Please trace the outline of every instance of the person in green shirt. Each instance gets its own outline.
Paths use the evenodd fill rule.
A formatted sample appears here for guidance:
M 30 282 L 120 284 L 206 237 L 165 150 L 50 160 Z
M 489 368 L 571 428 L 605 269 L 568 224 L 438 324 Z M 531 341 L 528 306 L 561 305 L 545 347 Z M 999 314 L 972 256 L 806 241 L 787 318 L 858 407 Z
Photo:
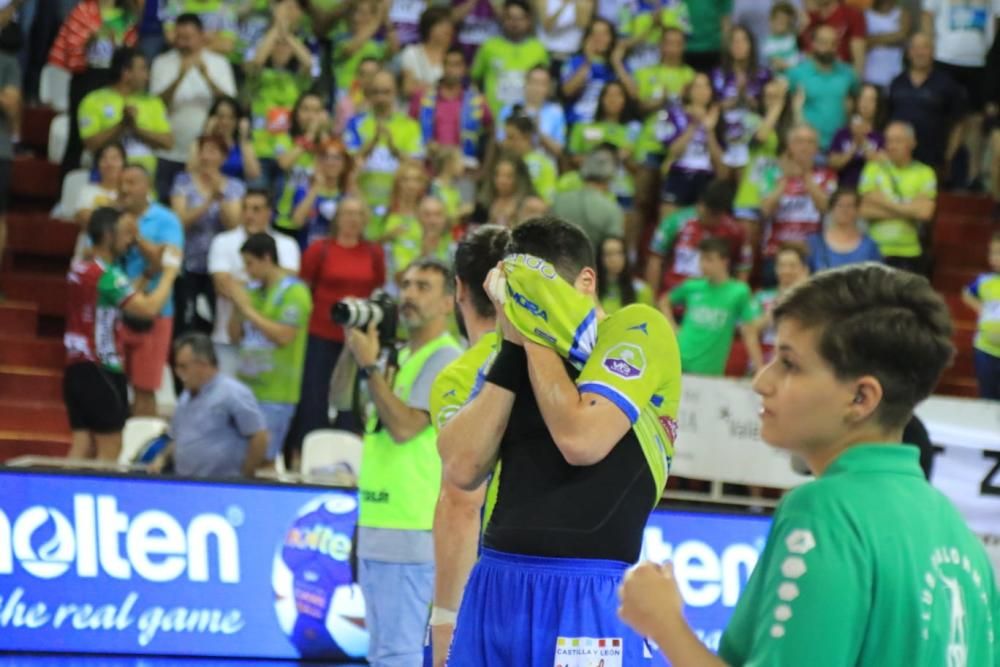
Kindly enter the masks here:
M 628 52 L 627 68 L 636 71 L 656 64 L 657 50 L 665 30 L 679 30 L 683 36 L 690 34 L 691 28 L 688 0 L 627 0 L 620 5 L 618 23 L 620 40 L 619 53 Z
M 695 0 L 688 3 L 691 29 L 685 53 L 685 61 L 697 71 L 708 73 L 721 63 L 721 52 L 723 36 L 729 34 L 734 0 Z
M 498 349 L 499 339 L 496 328 L 496 311 L 483 286 L 488 273 L 504 258 L 510 231 L 498 225 L 483 225 L 466 235 L 456 246 L 454 264 L 456 313 L 459 325 L 469 343 L 468 349 L 441 372 L 432 385 L 430 409 L 431 420 L 438 431 L 466 404 L 482 381 L 480 373 Z M 443 478 L 434 516 L 435 588 L 430 624 L 433 655 L 436 665 L 447 656 L 464 587 L 477 556 L 481 526 L 487 523 L 491 506 L 487 506 L 485 521 L 480 520 L 482 510 L 487 501 L 487 482 L 482 484 L 474 491 L 465 491 Z
M 628 258 L 625 240 L 623 236 L 607 236 L 597 247 L 597 279 L 598 297 L 601 307 L 606 314 L 610 315 L 633 303 L 639 303 L 655 307 L 653 291 L 648 284 L 634 276 L 634 271 Z
M 921 227 L 929 223 L 933 217 L 936 205 L 937 183 L 934 169 L 912 158 L 916 144 L 916 136 L 912 126 L 905 122 L 897 121 L 889 124 L 885 132 L 885 160 L 872 160 L 867 162 L 862 172 L 859 188 L 861 199 L 860 215 L 869 221 L 871 238 L 877 243 L 886 263 L 892 266 L 920 273 L 926 271 L 919 235 Z
M 269 233 L 257 233 L 248 237 L 241 248 L 241 255 L 252 285 L 248 291 L 237 284 L 230 295 L 235 309 L 229 324 L 229 333 L 233 343 L 239 345 L 239 363 L 238 378 L 251 389 L 265 418 L 270 438 L 266 458 L 272 464 L 280 455 L 296 406 L 299 401 L 312 301 L 310 290 L 297 276 L 290 274 L 279 265 L 276 240 Z
M 709 238 L 699 243 L 701 278 L 689 278 L 664 296 L 660 309 L 678 332 L 683 372 L 711 376 L 720 376 L 724 374 L 737 326 L 741 324 L 745 333 L 743 337 L 753 369 L 762 368 L 762 353 L 756 331 L 749 330 L 759 315 L 749 287 L 743 282 L 731 278 L 729 270 L 730 246 L 725 239 Z M 684 316 L 679 327 L 674 319 L 673 310 L 674 305 L 684 307 Z
M 548 66 L 549 62 L 548 52 L 539 40 L 532 35 L 532 14 L 530 5 L 524 0 L 506 0 L 503 4 L 502 23 L 503 35 L 489 38 L 478 48 L 470 73 L 486 96 L 493 117 L 498 119 L 502 108 L 523 101 L 526 75 L 536 65 Z
M 694 78 L 696 72 L 683 61 L 686 42 L 685 32 L 678 28 L 666 28 L 660 39 L 660 62 L 638 68 L 632 76 L 626 72 L 620 79 L 632 97 L 638 100 L 642 116 L 651 113 L 661 108 L 669 102 L 679 100 L 684 90 Z
M 332 53 L 334 80 L 337 89 L 341 95 L 349 90 L 356 77 L 358 68 L 363 60 L 373 58 L 380 62 L 384 62 L 392 58 L 399 48 L 399 44 L 389 18 L 389 8 L 391 2 L 380 3 L 373 0 L 363 0 L 353 4 L 354 10 L 349 16 L 347 30 L 334 36 Z M 384 32 L 386 39 L 378 37 Z
M 167 0 L 163 25 L 164 36 L 169 44 L 173 45 L 177 19 L 184 14 L 194 14 L 198 16 L 204 28 L 207 48 L 220 54 L 229 57 L 236 47 L 238 26 L 236 12 L 236 3 L 231 0 Z
M 550 204 L 555 193 L 558 180 L 558 169 L 553 160 L 545 153 L 536 147 L 536 125 L 534 120 L 525 114 L 515 114 L 507 118 L 505 125 L 505 136 L 503 147 L 521 159 L 527 168 L 530 175 L 532 185 L 536 193 Z
M 862 264 L 820 273 L 787 295 L 776 308 L 778 355 L 754 380 L 754 390 L 762 397 L 760 437 L 772 446 L 802 458 L 816 478 L 787 494 L 776 510 L 767 542 L 721 639 L 718 656 L 712 655 L 685 623 L 680 593 L 671 567 L 645 563 L 632 570 L 622 587 L 620 616 L 639 633 L 655 641 L 673 664 L 693 667 L 731 665 L 838 667 L 973 665 L 986 667 L 1000 664 L 1000 593 L 987 552 L 951 502 L 928 483 L 919 464 L 919 449 L 901 442 L 916 405 L 928 397 L 953 357 L 953 328 L 946 304 L 923 277 L 875 264 Z
M 121 47 L 112 56 L 111 73 L 113 84 L 90 93 L 83 98 L 77 112 L 81 138 L 86 149 L 93 153 L 109 143 L 119 142 L 124 146 L 128 162 L 141 165 L 151 174 L 155 174 L 156 158 L 154 151 L 172 149 L 174 141 L 165 105 L 159 97 L 148 94 L 149 70 L 146 59 L 138 50 L 128 47 Z

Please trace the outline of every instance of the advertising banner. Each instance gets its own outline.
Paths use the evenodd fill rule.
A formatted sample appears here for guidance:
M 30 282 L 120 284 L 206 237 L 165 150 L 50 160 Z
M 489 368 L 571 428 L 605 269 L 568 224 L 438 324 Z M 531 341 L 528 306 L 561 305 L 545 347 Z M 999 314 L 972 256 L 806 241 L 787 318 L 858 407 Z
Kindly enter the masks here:
M 1 470 L 0 485 L 0 650 L 339 660 L 363 659 L 368 649 L 364 602 L 350 560 L 357 517 L 356 493 L 351 491 L 299 486 L 232 484 L 134 477 L 104 477 Z M 693 625 L 710 646 L 715 645 L 764 543 L 769 520 L 755 516 L 657 511 L 650 519 L 643 556 L 661 562 L 672 558 Z

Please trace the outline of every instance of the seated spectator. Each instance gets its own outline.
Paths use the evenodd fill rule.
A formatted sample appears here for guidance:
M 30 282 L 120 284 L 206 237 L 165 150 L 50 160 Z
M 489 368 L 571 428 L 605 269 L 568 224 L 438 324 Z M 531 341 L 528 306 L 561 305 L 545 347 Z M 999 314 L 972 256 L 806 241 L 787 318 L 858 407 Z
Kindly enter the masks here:
M 528 197 L 537 197 L 527 167 L 519 157 L 509 152 L 501 152 L 493 163 L 492 169 L 488 169 L 482 183 L 478 200 L 480 209 L 486 213 L 477 217 L 482 221 L 511 228 L 518 219 L 518 211 Z
M 764 363 L 769 362 L 773 354 L 776 338 L 776 332 L 773 317 L 773 310 L 780 297 L 784 295 L 792 288 L 807 280 L 810 274 L 810 268 L 808 262 L 810 258 L 805 247 L 795 243 L 787 242 L 779 245 L 776 256 L 775 267 L 777 282 L 775 287 L 761 289 L 754 293 L 754 298 L 759 316 L 752 326 L 748 327 L 748 337 L 753 336 L 761 341 Z
M 866 83 L 862 85 L 858 93 L 853 99 L 854 112 L 847 127 L 839 129 L 832 140 L 828 162 L 828 166 L 838 173 L 838 185 L 843 188 L 856 188 L 866 161 L 882 159 L 880 153 L 884 147 L 884 138 L 881 130 L 882 122 L 881 93 L 875 85 Z
M 199 16 L 192 14 L 182 14 L 177 18 L 173 42 L 174 48 L 153 60 L 151 79 L 151 92 L 162 99 L 168 108 L 170 125 L 174 140 L 171 148 L 160 152 L 156 171 L 157 194 L 162 201 L 168 201 L 176 175 L 185 170 L 191 147 L 201 135 L 215 97 L 237 95 L 232 66 L 225 57 L 206 48 L 206 39 Z
M 262 175 L 261 165 L 252 142 L 250 122 L 244 115 L 239 103 L 232 97 L 219 97 L 210 110 L 202 136 L 217 136 L 225 142 L 227 149 L 225 160 L 221 169 L 222 175 L 245 182 L 256 182 Z M 188 165 L 188 172 L 193 171 L 197 164 L 199 148 L 198 144 L 192 144 Z
M 928 271 L 921 243 L 921 234 L 934 215 L 937 193 L 937 183 L 934 170 L 913 158 L 916 139 L 912 126 L 902 122 L 892 122 L 886 129 L 886 159 L 867 163 L 862 174 L 859 191 L 862 196 L 860 214 L 870 223 L 870 233 L 888 264 L 894 267 L 924 274 Z
M 279 188 L 275 182 L 271 184 L 272 191 L 279 192 L 279 209 L 282 202 L 289 203 L 294 200 L 294 193 L 308 188 L 315 171 L 315 158 L 321 148 L 332 136 L 329 115 L 323 107 L 322 98 L 315 91 L 308 91 L 299 96 L 292 110 L 290 124 L 287 132 L 276 135 L 274 147 L 277 167 L 282 175 Z M 297 236 L 298 230 L 292 226 L 284 227 L 291 222 L 287 217 L 279 217 L 275 224 L 278 228 L 292 236 Z
M 708 238 L 700 242 L 698 250 L 701 277 L 688 279 L 664 295 L 660 302 L 660 309 L 677 332 L 683 372 L 711 376 L 723 376 L 738 324 L 744 328 L 743 336 L 751 362 L 751 369 L 761 369 L 763 357 L 753 326 L 759 315 L 748 285 L 744 282 L 731 278 L 729 272 L 730 245 L 723 239 Z M 684 308 L 684 315 L 679 327 L 674 318 L 673 309 L 676 305 Z
M 534 35 L 531 7 L 526 0 L 506 0 L 503 4 L 502 23 L 503 35 L 492 37 L 483 42 L 476 54 L 471 69 L 471 75 L 486 95 L 492 114 L 502 121 L 505 117 L 500 110 L 518 103 L 527 103 L 526 79 L 529 71 L 538 66 L 547 67 L 549 63 L 549 56 L 544 46 Z M 551 81 L 547 81 L 546 85 L 551 86 Z M 550 91 L 546 88 L 546 97 Z M 537 103 L 530 106 L 537 108 Z
M 914 129 L 919 141 L 914 153 L 915 158 L 937 170 L 950 170 L 950 165 L 961 143 L 961 121 L 965 113 L 965 92 L 946 70 L 937 66 L 933 59 L 934 47 L 931 37 L 920 32 L 910 38 L 906 60 L 907 68 L 889 84 L 889 120 L 909 123 Z
M 373 208 L 376 215 L 383 215 L 388 204 L 394 178 L 401 162 L 407 159 L 424 159 L 425 149 L 420 124 L 397 109 L 397 92 L 395 78 L 389 71 L 381 71 L 374 77 L 366 94 L 371 109 L 356 116 L 350 120 L 344 133 L 344 141 L 347 147 L 362 165 L 358 177 L 358 184 L 366 202 Z
M 729 265 L 740 280 L 747 280 L 752 267 L 753 249 L 744 228 L 731 218 L 732 186 L 725 181 L 717 180 L 711 183 L 700 193 L 697 205 L 679 210 L 664 218 L 652 237 L 646 268 L 646 281 L 657 295 L 663 290 L 670 291 L 688 278 L 701 276 L 699 248 L 702 241 L 708 238 L 720 238 L 726 241 L 729 247 Z
M 865 60 L 864 81 L 876 85 L 882 91 L 888 90 L 891 83 L 903 70 L 903 57 L 904 45 L 911 32 L 911 15 L 909 9 L 900 7 L 899 0 L 875 0 L 870 8 L 864 11 L 866 27 L 866 41 L 867 55 Z
M 162 255 L 165 247 L 170 246 L 180 249 L 184 248 L 185 236 L 179 219 L 171 210 L 152 200 L 152 178 L 144 168 L 138 165 L 128 165 L 123 169 L 117 204 L 124 213 L 130 214 L 127 225 L 135 227 L 135 241 L 125 254 L 122 263 L 127 277 L 133 282 L 145 277 L 145 293 L 155 290 L 161 278 L 162 268 Z M 127 376 L 134 395 L 132 416 L 157 416 L 155 392 L 159 389 L 169 354 L 174 322 L 174 300 L 169 298 L 155 318 L 124 318 L 121 338 Z
M 333 41 L 333 70 L 335 86 L 341 95 L 350 88 L 357 75 L 362 61 L 371 59 L 381 64 L 390 60 L 399 49 L 399 43 L 395 30 L 390 30 L 389 3 L 376 0 L 360 0 L 353 4 L 353 10 L 348 16 L 347 29 L 335 35 Z
M 591 22 L 583 36 L 582 49 L 563 64 L 561 72 L 560 97 L 565 100 L 567 121 L 570 126 L 582 122 L 591 122 L 594 118 L 600 94 L 606 85 L 618 78 L 615 61 L 611 57 L 615 48 L 616 36 L 613 24 L 607 20 L 598 18 Z M 625 66 L 618 64 L 617 69 L 622 71 Z
M 557 159 L 562 155 L 567 137 L 567 126 L 565 114 L 562 105 L 549 99 L 551 92 L 551 76 L 545 66 L 538 65 L 527 71 L 523 91 L 523 99 L 504 106 L 496 118 L 496 140 L 501 143 L 505 140 L 506 121 L 511 117 L 517 115 L 527 116 L 533 120 L 537 129 L 539 146 L 552 158 Z
M 768 24 L 769 32 L 763 44 L 763 55 L 769 69 L 777 73 L 783 73 L 797 65 L 801 58 L 799 50 L 797 25 L 798 13 L 793 3 L 785 1 L 778 1 L 771 6 Z
M 791 129 L 788 135 L 786 155 L 781 159 L 774 189 L 762 199 L 760 207 L 763 220 L 767 223 L 763 241 L 763 265 L 762 278 L 765 286 L 775 285 L 774 263 L 778 245 L 783 242 L 805 244 L 808 237 L 820 231 L 823 217 L 828 209 L 830 196 L 836 188 L 836 178 L 828 168 L 815 166 L 819 143 L 817 133 L 812 127 L 802 124 Z
M 328 236 L 337 206 L 342 197 L 352 190 L 354 165 L 353 159 L 339 139 L 332 138 L 326 140 L 317 152 L 315 168 L 307 186 L 303 187 L 302 179 L 297 180 L 295 189 L 287 186 L 278 205 L 279 226 L 287 233 L 296 236 L 303 251 L 315 240 Z
M 235 49 L 237 41 L 237 6 L 224 0 L 166 0 L 164 13 L 163 30 L 168 45 L 177 45 L 177 27 L 180 22 L 180 17 L 188 14 L 197 16 L 204 30 L 206 47 L 216 53 L 228 57 Z
M 265 231 L 249 236 L 240 249 L 246 272 L 252 283 L 246 288 L 234 281 L 230 294 L 235 309 L 229 323 L 230 338 L 239 348 L 239 363 L 238 378 L 250 388 L 257 400 L 269 434 L 269 443 L 265 459 L 271 466 L 279 458 L 300 394 L 307 339 L 307 327 L 312 309 L 312 301 L 308 287 L 294 274 L 290 273 L 279 264 L 277 245 L 274 238 Z
M 810 55 L 798 65 L 787 72 L 787 77 L 794 94 L 801 97 L 803 119 L 818 131 L 821 150 L 827 150 L 835 132 L 846 124 L 846 111 L 844 101 L 857 88 L 859 79 L 852 68 L 837 58 L 837 31 L 828 25 L 822 25 L 815 30 Z
M 683 105 L 662 109 L 646 120 L 637 143 L 638 158 L 649 168 L 664 174 L 660 195 L 660 216 L 665 217 L 677 209 L 694 204 L 699 194 L 718 172 L 721 177 L 726 173 L 723 158 L 724 148 L 719 142 L 716 130 L 720 117 L 720 109 L 715 103 L 711 80 L 707 74 L 698 73 L 683 95 Z
M 654 295 L 649 285 L 634 276 L 627 254 L 627 249 L 624 237 L 618 236 L 609 236 L 602 240 L 597 247 L 597 275 L 598 297 L 600 305 L 605 314 L 610 315 L 630 304 L 639 303 L 655 307 Z
M 235 377 L 238 367 L 238 351 L 231 341 L 228 328 L 233 311 L 233 305 L 230 295 L 237 285 L 245 285 L 250 281 L 241 252 L 242 245 L 250 236 L 261 233 L 270 234 L 275 240 L 277 251 L 278 265 L 287 271 L 298 274 L 300 267 L 300 248 L 293 239 L 283 234 L 275 233 L 270 227 L 272 212 L 268 191 L 259 189 L 251 189 L 244 194 L 239 227 L 217 234 L 211 241 L 208 259 L 208 269 L 216 293 L 214 325 L 212 337 L 220 370 L 226 374 Z
M 413 161 L 407 161 L 399 166 L 393 185 L 388 214 L 380 224 L 372 225 L 366 232 L 366 237 L 386 245 L 388 273 L 392 282 L 406 268 L 419 251 L 421 236 L 421 230 L 418 218 L 418 210 L 420 203 L 427 193 L 429 185 L 426 171 L 421 164 Z
M 96 0 L 80 0 L 62 23 L 48 56 L 48 63 L 69 72 L 72 76 L 68 93 L 70 132 L 63 160 L 63 173 L 79 167 L 82 147 L 77 120 L 77 111 L 86 94 L 117 82 L 110 70 L 114 52 L 120 48 L 136 46 L 138 36 L 137 23 L 142 11 L 142 3 L 135 0 L 117 2 L 110 6 Z
M 217 136 L 204 136 L 198 139 L 198 162 L 195 170 L 178 175 L 171 193 L 171 207 L 180 220 L 185 232 L 184 273 L 177 282 L 174 301 L 176 309 L 175 331 L 184 332 L 195 330 L 210 333 L 212 329 L 215 294 L 208 268 L 208 258 L 211 242 L 218 233 L 238 226 L 245 186 L 241 181 L 222 174 L 221 167 L 228 151 L 223 139 Z
M 419 43 L 411 43 L 403 49 L 400 55 L 400 67 L 402 74 L 402 91 L 405 98 L 409 99 L 425 91 L 434 89 L 443 75 L 446 55 L 450 52 L 455 30 L 450 11 L 443 7 L 432 7 L 425 10 L 419 18 Z M 464 54 L 460 53 L 464 64 Z
M 528 170 L 534 191 L 546 201 L 551 202 L 555 192 L 558 179 L 558 169 L 554 161 L 544 152 L 535 148 L 537 135 L 535 123 L 529 116 L 518 114 L 509 117 L 505 122 L 505 137 L 503 145 L 504 149 L 510 152 L 522 160 Z
M 550 208 L 548 204 L 539 196 L 532 194 L 524 198 L 517 209 L 513 226 L 515 227 L 529 220 L 543 217 L 549 214 Z
M 72 443 L 67 456 L 71 459 L 94 459 L 117 461 L 122 446 L 122 430 L 129 413 L 127 383 L 124 373 L 124 361 L 120 355 L 116 330 L 121 312 L 144 318 L 154 318 L 169 298 L 173 282 L 180 270 L 180 256 L 176 249 L 167 249 L 162 256 L 163 278 L 151 293 L 137 293 L 117 262 L 134 241 L 135 226 L 119 225 L 120 212 L 103 206 L 95 211 L 88 222 L 87 232 L 91 242 L 91 259 L 72 264 L 68 276 L 66 331 L 64 337 L 66 364 L 63 381 L 63 392 L 72 433 Z
M 168 460 L 172 459 L 174 472 L 182 477 L 252 477 L 264 465 L 270 438 L 264 417 L 251 390 L 237 380 L 219 372 L 212 343 L 208 336 L 200 333 L 187 333 L 174 343 L 174 368 L 184 387 L 178 401 L 169 431 L 171 443 L 150 467 L 152 473 L 161 471 Z
M 409 110 L 411 117 L 419 121 L 424 142 L 431 157 L 436 158 L 441 151 L 451 148 L 460 148 L 465 164 L 472 168 L 478 166 L 480 149 L 484 134 L 488 136 L 493 122 L 485 97 L 472 86 L 466 83 L 467 67 L 462 50 L 456 46 L 448 50 L 444 58 L 443 74 L 438 85 L 425 89 L 411 98 Z
M 165 106 L 160 98 L 146 94 L 149 72 L 145 58 L 138 50 L 123 48 L 115 52 L 112 61 L 111 72 L 114 82 L 111 86 L 90 92 L 82 101 L 77 112 L 80 136 L 86 149 L 93 153 L 108 143 L 119 142 L 125 147 L 128 162 L 141 165 L 151 173 L 155 173 L 156 165 L 155 150 L 169 150 L 174 142 Z
M 682 94 L 695 76 L 694 70 L 683 62 L 685 43 L 685 34 L 680 28 L 665 28 L 659 42 L 660 54 L 659 62 L 640 68 L 632 75 L 623 67 L 618 64 L 622 61 L 621 48 L 617 49 L 613 56 L 618 79 L 627 89 L 631 97 L 637 99 L 643 116 L 661 109 L 670 103 L 680 100 Z
M 100 207 L 113 206 L 117 200 L 122 172 L 126 162 L 125 150 L 121 144 L 116 142 L 111 142 L 100 148 L 95 155 L 95 160 L 97 180 L 86 184 L 78 192 L 75 204 L 74 219 L 81 228 L 81 232 L 85 237 L 92 212 Z
M 988 259 L 990 272 L 979 275 L 973 283 L 963 290 L 962 300 L 978 314 L 977 332 L 974 344 L 974 364 L 981 398 L 991 400 L 1000 401 L 1000 232 L 994 232 L 989 244 Z
M 859 226 L 859 213 L 860 197 L 855 190 L 839 189 L 830 196 L 828 221 L 824 229 L 808 238 L 808 266 L 812 273 L 860 262 L 872 261 L 879 262 L 883 259 L 876 243 Z
M 344 330 L 330 319 L 332 306 L 347 297 L 368 298 L 374 290 L 383 286 L 387 278 L 384 254 L 382 246 L 364 241 L 363 232 L 368 223 L 369 210 L 363 200 L 355 196 L 347 196 L 340 202 L 330 237 L 314 242 L 303 255 L 301 277 L 310 287 L 313 304 L 302 384 L 301 397 L 287 442 L 291 453 L 299 452 L 303 437 L 313 430 L 329 427 L 328 409 L 331 374 L 344 347 Z M 338 428 L 356 428 L 359 424 L 348 415 L 338 416 Z
M 804 27 L 801 38 L 804 51 L 815 53 L 816 42 L 820 28 L 827 27 L 834 37 L 834 51 L 838 59 L 853 66 L 854 71 L 859 81 L 865 73 L 866 49 L 866 26 L 864 14 L 848 2 L 841 0 L 814 0 L 807 13 L 808 21 Z
M 551 212 L 557 217 L 574 223 L 584 231 L 595 247 L 606 237 L 620 237 L 624 235 L 624 214 L 611 189 L 611 183 L 618 171 L 619 165 L 615 155 L 609 147 L 599 147 L 588 154 L 580 171 L 581 185 L 578 189 L 558 193 L 552 203 Z

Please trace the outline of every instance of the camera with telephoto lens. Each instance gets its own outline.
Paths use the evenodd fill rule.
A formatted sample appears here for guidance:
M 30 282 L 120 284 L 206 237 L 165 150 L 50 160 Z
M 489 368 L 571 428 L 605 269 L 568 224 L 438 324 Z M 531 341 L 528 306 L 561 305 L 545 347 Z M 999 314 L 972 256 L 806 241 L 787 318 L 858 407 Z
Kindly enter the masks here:
M 352 297 L 345 298 L 332 306 L 331 317 L 334 322 L 347 328 L 367 329 L 370 323 L 374 322 L 377 328 L 380 346 L 384 349 L 394 345 L 397 339 L 398 317 L 398 307 L 395 301 L 385 292 L 377 289 L 368 300 Z

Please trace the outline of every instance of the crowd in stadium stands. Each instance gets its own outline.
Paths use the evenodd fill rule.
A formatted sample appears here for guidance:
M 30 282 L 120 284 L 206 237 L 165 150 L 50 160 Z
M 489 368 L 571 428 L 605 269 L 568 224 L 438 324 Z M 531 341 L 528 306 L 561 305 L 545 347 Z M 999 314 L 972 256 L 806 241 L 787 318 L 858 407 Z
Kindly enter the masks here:
M 872 260 L 926 275 L 930 270 L 926 251 L 939 188 L 1000 192 L 1000 55 L 994 44 L 1000 1 L 796 0 L 265 0 L 82 0 L 61 3 L 64 20 L 52 42 L 47 62 L 69 72 L 71 133 L 62 169 L 90 171 L 70 214 L 82 228 L 73 280 L 97 280 L 96 310 L 122 310 L 116 333 L 94 335 L 81 320 L 69 360 L 95 362 L 104 374 L 77 375 L 83 395 L 110 375 L 133 390 L 132 415 L 155 415 L 155 395 L 170 359 L 182 388 L 173 427 L 178 469 L 190 474 L 240 474 L 249 442 L 255 465 L 300 450 L 304 434 L 330 425 L 329 380 L 345 347 L 345 331 L 330 319 L 330 307 L 346 297 L 367 297 L 378 287 L 397 297 L 406 267 L 426 257 L 450 262 L 457 239 L 484 222 L 511 227 L 549 212 L 581 226 L 597 247 L 600 303 L 609 312 L 636 301 L 657 305 L 676 324 L 685 372 L 721 376 L 737 335 L 744 341 L 750 374 L 768 359 L 774 336 L 768 312 L 778 296 L 815 271 Z M 1000 238 L 989 247 L 992 270 L 966 289 L 963 298 L 980 313 L 975 363 L 983 397 L 1000 397 Z M 17 45 L 3 42 L 12 24 L 44 20 L 33 0 L 7 0 L 0 17 L 0 153 L 0 182 L 6 191 L 21 94 Z M 165 247 L 183 250 L 170 297 L 154 314 L 128 307 L 130 293 L 150 293 L 166 278 Z M 340 413 L 336 425 L 358 431 L 362 416 Z M 22 39 L 21 61 L 41 47 Z M 117 228 L 95 212 L 118 210 Z M 190 445 L 215 439 L 211 450 Z M 190 333 L 210 335 L 212 347 Z

